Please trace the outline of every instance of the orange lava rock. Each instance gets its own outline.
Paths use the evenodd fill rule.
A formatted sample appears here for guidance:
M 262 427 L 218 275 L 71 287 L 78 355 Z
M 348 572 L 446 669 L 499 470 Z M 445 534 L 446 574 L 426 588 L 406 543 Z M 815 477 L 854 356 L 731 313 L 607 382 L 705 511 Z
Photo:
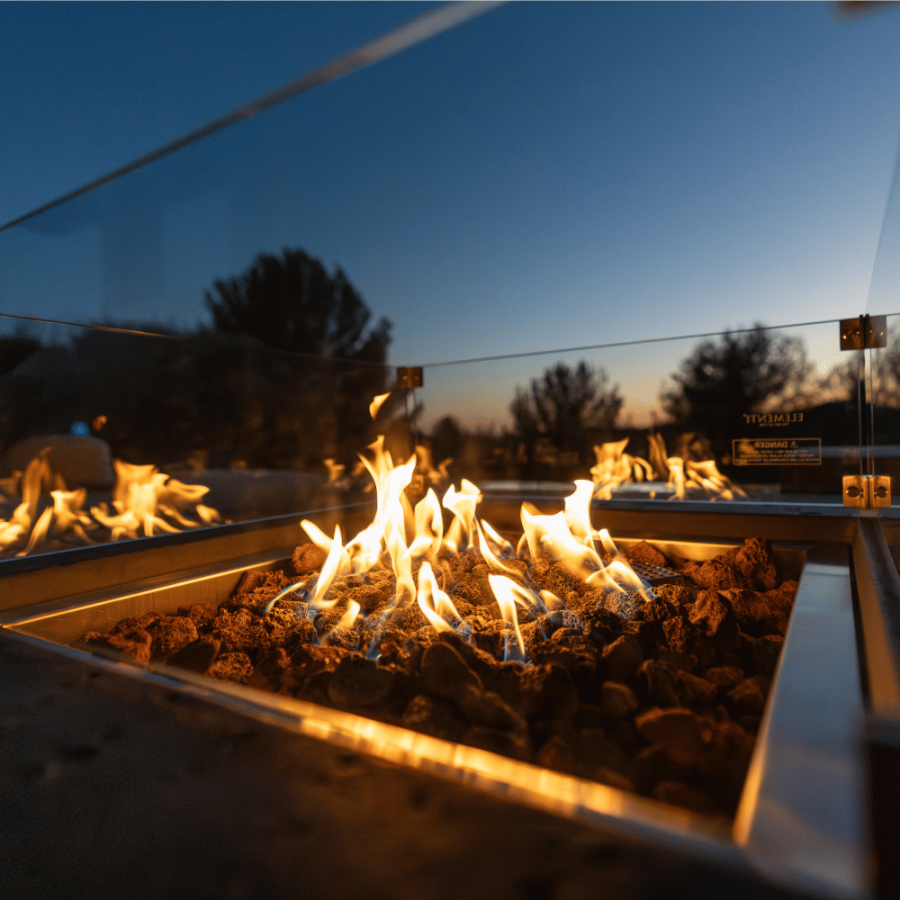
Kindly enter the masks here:
M 151 626 L 151 633 L 153 638 L 152 649 L 152 658 L 158 660 L 165 660 L 198 638 L 198 633 L 194 622 L 191 618 L 183 616 L 164 616 Z
M 81 637 L 81 641 L 91 643 L 117 651 L 139 662 L 149 662 L 151 658 L 152 636 L 144 629 L 133 629 L 116 633 L 102 634 L 95 632 L 89 632 Z
M 765 697 L 757 681 L 752 678 L 747 678 L 735 685 L 727 694 L 728 699 L 737 711 L 742 713 L 751 714 L 760 714 L 764 706 Z
M 723 590 L 742 586 L 733 567 L 724 564 L 717 559 L 713 559 L 703 563 L 691 576 L 696 584 L 709 590 Z
M 177 616 L 185 616 L 191 619 L 198 629 L 210 623 L 214 620 L 216 613 L 211 604 L 206 602 L 179 607 L 177 611 Z
M 603 658 L 606 664 L 606 670 L 609 678 L 615 681 L 623 682 L 632 677 L 643 661 L 643 654 L 638 641 L 633 635 L 622 635 L 603 649 Z
M 209 635 L 203 635 L 199 639 L 177 651 L 168 661 L 168 664 L 203 674 L 207 671 L 218 655 L 221 645 L 219 641 Z
M 354 655 L 343 658 L 338 664 L 327 683 L 327 692 L 330 700 L 338 706 L 347 707 L 370 707 L 381 703 L 391 691 L 394 681 L 394 673 L 361 656 Z
M 700 760 L 703 748 L 700 724 L 695 714 L 688 709 L 677 707 L 666 709 L 654 708 L 636 718 L 636 726 L 639 732 L 649 743 L 661 745 L 669 759 L 673 762 L 688 769 L 694 767 Z
M 627 685 L 607 680 L 602 686 L 601 695 L 601 706 L 604 716 L 612 720 L 620 720 L 634 714 L 638 707 L 638 700 L 631 688 Z
M 751 538 L 746 540 L 736 554 L 735 563 L 742 574 L 753 582 L 754 585 L 765 592 L 775 587 L 776 579 L 776 570 L 771 546 L 768 540 L 757 538 Z
M 446 701 L 426 695 L 418 695 L 408 703 L 402 715 L 401 724 L 406 727 L 437 738 L 455 742 L 459 741 L 463 732 L 469 725 L 454 705 Z
M 252 662 L 246 653 L 238 651 L 222 653 L 209 668 L 206 674 L 215 678 L 232 681 L 245 685 L 253 672 Z
M 642 687 L 645 695 L 651 704 L 662 707 L 680 706 L 680 700 L 677 677 L 677 669 L 669 663 L 653 659 L 643 661 L 638 672 L 638 680 Z
M 484 689 L 481 680 L 468 666 L 459 653 L 446 643 L 434 643 L 425 650 L 421 663 L 421 673 L 427 687 L 434 695 L 455 701 L 471 689 L 479 693 Z
M 719 691 L 715 684 L 705 679 L 684 671 L 679 671 L 676 676 L 679 695 L 684 706 L 707 706 L 713 701 Z
M 309 575 L 316 571 L 324 563 L 327 553 L 314 544 L 310 543 L 306 543 L 295 548 L 292 554 L 291 562 L 295 572 L 299 575 Z
M 716 591 L 705 591 L 700 593 L 689 613 L 689 621 L 696 626 L 708 637 L 713 639 L 718 646 L 730 651 L 736 651 L 740 646 L 740 635 L 736 617 L 730 606 L 723 602 Z
M 771 676 L 775 671 L 783 644 L 783 638 L 779 635 L 766 635 L 758 638 L 744 637 L 745 646 L 754 670 L 760 674 Z
M 629 561 L 635 562 L 639 562 L 659 567 L 666 567 L 666 558 L 661 552 L 645 541 L 641 541 L 630 548 L 625 555 Z
M 117 635 L 142 630 L 149 630 L 149 628 L 164 616 L 160 613 L 152 611 L 139 616 L 129 617 L 121 620 L 110 630 L 110 634 Z

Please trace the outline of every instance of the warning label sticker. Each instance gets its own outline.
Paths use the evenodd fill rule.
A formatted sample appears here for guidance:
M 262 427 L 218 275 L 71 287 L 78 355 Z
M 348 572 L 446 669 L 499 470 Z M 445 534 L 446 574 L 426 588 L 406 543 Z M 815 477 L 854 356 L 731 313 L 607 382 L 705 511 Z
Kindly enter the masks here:
M 822 457 L 821 450 L 821 438 L 749 438 L 733 440 L 733 464 L 738 465 L 820 465 Z

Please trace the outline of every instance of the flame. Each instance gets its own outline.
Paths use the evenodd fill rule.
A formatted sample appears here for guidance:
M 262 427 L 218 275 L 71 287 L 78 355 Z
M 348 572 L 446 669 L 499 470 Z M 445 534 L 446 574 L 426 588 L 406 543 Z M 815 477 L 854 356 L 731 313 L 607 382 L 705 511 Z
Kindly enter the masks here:
M 315 585 L 315 591 L 309 604 L 310 610 L 319 610 L 328 609 L 335 605 L 336 600 L 325 601 L 324 597 L 336 576 L 350 573 L 350 560 L 349 555 L 341 544 L 340 526 L 336 526 L 333 540 L 328 538 L 315 524 L 307 520 L 303 520 L 301 524 L 313 543 L 327 552 L 327 556 Z
M 658 433 L 650 432 L 648 436 L 650 462 L 623 452 L 629 439 L 594 446 L 597 463 L 591 470 L 594 495 L 602 499 L 611 499 L 613 490 L 625 483 L 641 482 L 662 478 L 675 489 L 671 499 L 685 499 L 689 491 L 698 492 L 712 500 L 719 499 L 731 500 L 747 495 L 744 491 L 719 472 L 714 459 L 692 460 L 679 456 L 667 457 L 664 439 Z M 689 452 L 703 452 L 695 449 Z
M 588 546 L 578 540 L 569 529 L 563 512 L 552 515 L 541 515 L 529 504 L 522 504 L 521 513 L 523 527 L 533 559 L 543 555 L 550 557 L 574 577 L 586 580 L 597 571 L 602 571 L 605 566 L 593 545 Z
M 489 583 L 500 608 L 502 618 L 514 630 L 518 652 L 516 658 L 520 661 L 524 661 L 526 657 L 525 645 L 519 625 L 516 610 L 516 603 L 528 608 L 531 599 L 527 592 L 518 584 L 505 576 L 493 574 L 488 576 Z M 505 650 L 505 659 L 513 658 L 507 642 Z
M 424 498 L 416 504 L 414 512 L 415 536 L 410 548 L 410 552 L 413 557 L 424 556 L 429 560 L 435 561 L 443 542 L 443 522 L 440 504 L 433 489 L 429 488 Z
M 473 537 L 476 505 L 481 501 L 481 492 L 474 484 L 466 479 L 462 479 L 460 491 L 457 491 L 452 484 L 445 494 L 443 500 L 443 506 L 454 514 L 454 518 L 444 540 L 445 545 L 453 554 L 474 544 Z
M 619 441 L 593 446 L 597 461 L 590 470 L 595 488 L 594 493 L 602 499 L 611 499 L 612 491 L 624 482 L 640 482 L 653 479 L 653 467 L 643 459 L 624 452 L 630 438 L 626 438 Z
M 158 471 L 153 465 L 138 466 L 115 460 L 116 481 L 113 491 L 112 510 L 106 502 L 91 507 L 90 514 L 82 510 L 88 493 L 84 487 L 70 492 L 59 474 L 52 471 L 45 450 L 31 461 L 19 480 L 22 498 L 9 521 L 0 519 L 0 550 L 4 550 L 27 538 L 26 546 L 16 554 L 22 556 L 31 553 L 50 537 L 72 540 L 85 544 L 95 543 L 88 533 L 102 525 L 110 529 L 110 539 L 114 541 L 162 532 L 178 532 L 185 528 L 194 528 L 220 521 L 218 511 L 199 502 L 210 489 L 201 485 L 189 485 Z M 52 503 L 38 515 L 44 488 L 48 488 Z M 185 514 L 191 509 L 196 516 L 197 521 Z
M 35 515 L 45 470 L 49 476 L 45 453 L 31 461 L 21 479 L 22 501 L 15 509 L 11 519 L 7 521 L 0 520 L 0 549 L 4 549 L 17 541 L 20 537 L 29 532 Z
M 375 419 L 379 410 L 390 395 L 390 392 L 374 397 L 369 406 L 369 412 L 372 419 Z
M 324 463 L 328 472 L 328 482 L 331 483 L 340 481 L 346 469 L 345 465 L 336 463 L 336 461 L 332 458 L 325 458 Z
M 592 528 L 590 520 L 590 503 L 593 493 L 594 484 L 585 480 L 575 480 L 576 489 L 573 494 L 565 498 L 564 504 L 565 508 L 564 518 L 572 534 L 585 545 L 592 546 L 595 539 L 595 533 Z
M 419 579 L 417 599 L 419 606 L 431 625 L 439 632 L 460 630 L 464 633 L 470 633 L 471 629 L 456 609 L 450 597 L 439 588 L 431 566 L 428 562 L 424 562 L 419 571 Z M 460 623 L 458 630 L 451 622 Z

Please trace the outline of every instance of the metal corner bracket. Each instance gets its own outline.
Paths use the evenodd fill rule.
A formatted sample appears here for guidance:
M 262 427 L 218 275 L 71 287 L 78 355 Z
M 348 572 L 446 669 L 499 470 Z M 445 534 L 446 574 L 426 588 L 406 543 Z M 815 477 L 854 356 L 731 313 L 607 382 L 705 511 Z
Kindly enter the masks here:
M 396 371 L 397 375 L 397 380 L 396 385 L 397 389 L 411 389 L 423 386 L 423 366 L 413 366 L 411 367 L 397 367 Z
M 851 475 L 843 477 L 843 506 L 863 509 L 872 509 L 887 508 L 891 506 L 891 480 L 889 476 L 867 475 Z
M 853 318 L 840 320 L 840 347 L 841 351 L 880 348 L 887 346 L 887 329 L 886 316 L 872 316 L 864 314 Z

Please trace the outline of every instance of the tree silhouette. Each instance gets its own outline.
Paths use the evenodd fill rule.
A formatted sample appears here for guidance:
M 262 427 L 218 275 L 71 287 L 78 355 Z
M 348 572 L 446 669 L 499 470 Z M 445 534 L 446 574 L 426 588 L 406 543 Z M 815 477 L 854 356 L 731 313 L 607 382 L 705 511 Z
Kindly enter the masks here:
M 278 411 L 267 407 L 263 413 L 266 431 L 279 431 L 282 441 L 303 443 L 306 464 L 315 453 L 351 464 L 370 439 L 369 399 L 390 389 L 386 362 L 392 324 L 384 317 L 371 327 L 371 312 L 339 266 L 331 275 L 320 262 L 301 250 L 284 247 L 281 256 L 261 253 L 249 269 L 239 276 L 214 282 L 214 290 L 205 294 L 215 329 L 221 333 L 250 335 L 287 355 L 302 354 L 310 360 L 300 370 L 298 355 L 291 364 L 296 374 L 284 382 Z
M 549 446 L 561 462 L 569 461 L 573 465 L 582 465 L 592 460 L 591 448 L 594 443 L 609 437 L 623 404 L 617 385 L 607 389 L 608 375 L 602 367 L 596 369 L 582 361 L 573 369 L 561 362 L 547 369 L 539 379 L 533 379 L 529 389 L 518 388 L 510 407 L 518 435 L 523 442 L 527 467 L 534 468 L 539 442 Z
M 212 315 L 215 330 L 231 334 L 248 334 L 279 350 L 308 353 L 317 356 L 380 363 L 385 363 L 390 337 L 391 323 L 383 317 L 374 328 L 369 328 L 371 312 L 339 266 L 331 276 L 320 261 L 309 256 L 303 250 L 284 247 L 281 257 L 261 253 L 250 268 L 240 276 L 214 282 L 214 292 L 205 291 L 206 304 Z
M 688 358 L 682 361 L 680 373 L 671 376 L 674 386 L 661 390 L 660 400 L 664 410 L 684 429 L 706 435 L 711 440 L 713 452 L 722 457 L 728 454 L 732 438 L 741 436 L 744 414 L 759 411 L 762 406 L 781 400 L 795 402 L 808 378 L 811 370 L 801 341 L 791 337 L 777 337 L 758 323 L 750 330 L 735 334 L 726 331 L 718 342 L 706 341 L 697 346 Z
M 17 333 L 16 335 L 0 337 L 0 375 L 13 371 L 23 361 L 40 348 L 40 341 L 29 337 L 22 333 Z

